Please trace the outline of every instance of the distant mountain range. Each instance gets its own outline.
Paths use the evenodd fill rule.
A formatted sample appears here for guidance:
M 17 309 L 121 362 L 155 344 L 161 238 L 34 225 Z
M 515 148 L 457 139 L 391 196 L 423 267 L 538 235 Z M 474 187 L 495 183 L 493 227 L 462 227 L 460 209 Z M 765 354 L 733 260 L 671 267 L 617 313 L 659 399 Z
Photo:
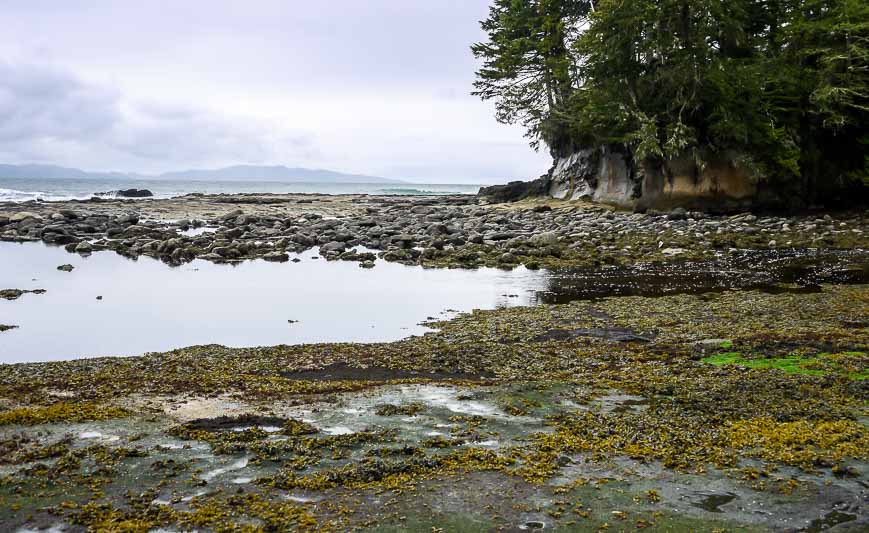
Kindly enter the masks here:
M 214 181 L 272 181 L 310 183 L 406 183 L 400 180 L 390 179 L 381 177 L 342 173 L 337 171 L 277 166 L 238 165 L 218 169 L 177 171 L 154 175 L 113 172 L 92 172 L 52 165 L 40 165 L 36 164 L 18 165 L 0 164 L 0 178 L 31 179 L 121 179 L 141 180 L 148 179 Z
M 29 164 L 25 165 L 14 165 L 0 164 L 0 178 L 35 179 L 85 179 L 90 178 L 113 179 L 136 179 L 141 177 L 132 174 L 116 173 L 108 173 L 88 172 L 77 169 L 50 165 Z

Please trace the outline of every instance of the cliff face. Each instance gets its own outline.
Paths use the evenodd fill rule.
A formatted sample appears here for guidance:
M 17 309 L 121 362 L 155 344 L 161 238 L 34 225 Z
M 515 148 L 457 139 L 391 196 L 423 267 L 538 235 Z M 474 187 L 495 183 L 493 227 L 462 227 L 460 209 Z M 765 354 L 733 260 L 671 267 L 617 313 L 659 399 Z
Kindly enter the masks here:
M 802 182 L 792 181 L 771 182 L 758 179 L 741 161 L 740 154 L 732 153 L 706 158 L 702 165 L 687 157 L 658 162 L 636 160 L 628 153 L 615 146 L 582 149 L 555 159 L 551 171 L 537 180 L 483 188 L 479 194 L 494 202 L 508 202 L 530 197 L 549 197 L 558 199 L 591 201 L 639 211 L 680 208 L 714 212 L 728 212 L 759 208 L 793 210 L 814 206 L 841 208 L 864 206 L 869 202 L 869 185 L 859 181 L 843 182 L 837 178 L 835 164 L 827 165 L 815 176 Z
M 709 161 L 702 168 L 690 159 L 671 160 L 662 165 L 636 162 L 628 155 L 608 147 L 585 149 L 555 160 L 555 164 L 549 175 L 548 196 L 560 199 L 582 199 L 634 209 L 667 209 L 675 207 L 694 209 L 737 209 L 751 206 L 758 200 L 758 187 L 750 173 L 733 162 L 735 158 Z
M 581 200 L 597 202 L 635 210 L 659 209 L 664 210 L 680 207 L 688 209 L 729 211 L 782 202 L 779 197 L 761 189 L 748 170 L 739 166 L 735 156 L 708 161 L 701 167 L 689 158 L 670 160 L 664 164 L 638 163 L 628 154 L 611 147 L 582 149 L 564 157 L 556 158 L 550 173 L 530 182 L 513 182 L 509 184 L 482 188 L 479 194 L 495 202 L 509 202 L 531 197 L 548 197 L 566 200 Z

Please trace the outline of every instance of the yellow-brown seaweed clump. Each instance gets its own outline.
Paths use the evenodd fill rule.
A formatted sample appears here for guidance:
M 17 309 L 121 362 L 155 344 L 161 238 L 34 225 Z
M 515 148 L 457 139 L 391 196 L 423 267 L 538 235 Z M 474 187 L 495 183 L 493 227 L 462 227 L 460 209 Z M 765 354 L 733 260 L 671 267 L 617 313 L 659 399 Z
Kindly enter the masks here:
M 770 462 L 802 467 L 807 470 L 820 466 L 830 466 L 838 463 L 847 458 L 869 458 L 869 432 L 865 426 L 855 421 L 849 420 L 818 421 L 802 420 L 782 422 L 768 418 L 734 421 L 728 425 L 725 439 L 732 448 L 741 450 L 743 454 L 760 458 Z
M 197 529 L 206 528 L 226 532 L 233 531 L 251 533 L 270 531 L 303 531 L 326 530 L 330 528 L 318 526 L 317 520 L 303 507 L 289 502 L 273 502 L 255 494 L 218 499 L 196 499 L 190 503 L 190 511 L 179 511 L 165 505 L 152 507 L 141 501 L 132 500 L 126 510 L 108 504 L 92 502 L 81 506 L 70 502 L 63 505 L 71 523 L 88 527 L 92 531 L 148 532 L 163 525 L 173 525 L 186 529 Z M 255 519 L 257 523 L 244 523 L 248 517 Z
M 127 417 L 132 413 L 124 408 L 87 402 L 82 403 L 64 402 L 59 402 L 48 406 L 40 407 L 26 407 L 0 412 L 0 426 L 16 424 L 25 425 L 31 425 L 64 422 L 77 422 L 103 420 Z

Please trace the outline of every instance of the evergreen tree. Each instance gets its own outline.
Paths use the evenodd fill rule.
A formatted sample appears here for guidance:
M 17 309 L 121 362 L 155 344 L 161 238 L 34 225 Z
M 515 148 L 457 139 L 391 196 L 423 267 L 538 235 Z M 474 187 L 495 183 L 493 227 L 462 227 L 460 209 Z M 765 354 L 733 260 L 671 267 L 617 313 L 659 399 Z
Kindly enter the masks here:
M 475 56 L 483 60 L 483 65 L 477 73 L 474 94 L 486 100 L 495 99 L 497 119 L 504 123 L 519 123 L 526 127 L 533 146 L 537 147 L 541 139 L 555 150 L 566 137 L 558 131 L 559 122 L 555 117 L 565 112 L 574 87 L 576 64 L 568 45 L 578 37 L 580 25 L 591 8 L 591 1 L 569 0 L 495 0 L 490 10 L 489 18 L 481 23 L 489 38 L 489 42 L 473 44 L 472 49 Z
M 525 124 L 533 143 L 543 140 L 557 157 L 580 146 L 618 145 L 639 160 L 664 162 L 675 157 L 693 156 L 701 166 L 706 158 L 724 155 L 737 158 L 760 178 L 802 193 L 869 180 L 869 2 L 862 0 L 699 0 L 496 0 L 484 25 L 490 41 L 474 45 L 473 53 L 484 61 L 476 83 L 477 94 L 486 99 L 495 99 L 499 120 Z

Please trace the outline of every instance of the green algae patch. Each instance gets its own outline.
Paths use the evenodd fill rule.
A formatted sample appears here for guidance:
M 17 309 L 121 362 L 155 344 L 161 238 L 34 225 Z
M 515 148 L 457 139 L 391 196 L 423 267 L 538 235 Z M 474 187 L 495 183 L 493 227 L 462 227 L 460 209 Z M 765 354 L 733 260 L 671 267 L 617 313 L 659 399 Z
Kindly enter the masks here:
M 77 403 L 61 402 L 49 406 L 41 407 L 31 407 L 14 409 L 0 413 L 0 426 L 7 425 L 32 425 L 48 423 L 98 421 L 130 416 L 131 412 L 124 408 L 91 403 Z
M 748 361 L 743 359 L 741 353 L 735 352 L 728 352 L 719 354 L 702 359 L 704 363 L 716 365 L 723 365 L 736 364 L 742 361 Z
M 816 361 L 818 358 L 804 358 L 796 355 L 792 356 L 777 358 L 752 359 L 743 357 L 741 353 L 735 352 L 729 352 L 703 359 L 703 362 L 716 365 L 738 365 L 755 369 L 775 369 L 790 373 L 814 376 L 819 376 L 824 375 L 823 371 L 809 368 L 804 366 L 804 364 Z
M 784 357 L 772 358 L 748 358 L 737 352 L 727 352 L 701 359 L 705 363 L 721 366 L 726 365 L 738 365 L 754 369 L 776 369 L 787 373 L 811 376 L 840 375 L 857 380 L 869 379 L 869 356 L 864 352 L 823 353 L 813 356 L 801 356 L 796 354 Z

